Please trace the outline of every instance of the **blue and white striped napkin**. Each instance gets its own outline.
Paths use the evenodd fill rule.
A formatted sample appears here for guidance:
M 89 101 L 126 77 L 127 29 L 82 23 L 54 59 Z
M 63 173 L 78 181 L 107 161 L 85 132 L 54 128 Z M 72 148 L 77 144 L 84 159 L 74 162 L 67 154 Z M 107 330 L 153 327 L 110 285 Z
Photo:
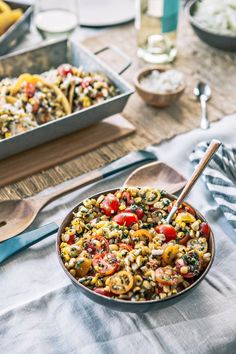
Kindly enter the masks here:
M 206 183 L 207 187 L 223 212 L 226 218 L 236 232 L 236 150 L 234 147 L 222 144 L 222 145 L 217 152 L 213 157 L 206 169 L 204 170 L 203 175 L 204 180 Z M 198 144 L 189 157 L 190 161 L 196 166 L 209 146 L 209 142 L 202 142 Z

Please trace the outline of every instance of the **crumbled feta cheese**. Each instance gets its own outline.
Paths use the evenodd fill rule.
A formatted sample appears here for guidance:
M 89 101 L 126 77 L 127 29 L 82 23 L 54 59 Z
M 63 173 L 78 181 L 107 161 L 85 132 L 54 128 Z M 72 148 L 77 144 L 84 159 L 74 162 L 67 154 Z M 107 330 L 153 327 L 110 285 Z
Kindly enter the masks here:
M 170 70 L 163 72 L 162 73 L 157 70 L 153 70 L 152 72 L 144 77 L 140 80 L 140 85 L 141 83 L 142 87 L 148 91 L 159 93 L 165 93 L 174 91 L 178 88 L 180 87 L 183 82 L 183 74 L 180 72 L 176 70 Z

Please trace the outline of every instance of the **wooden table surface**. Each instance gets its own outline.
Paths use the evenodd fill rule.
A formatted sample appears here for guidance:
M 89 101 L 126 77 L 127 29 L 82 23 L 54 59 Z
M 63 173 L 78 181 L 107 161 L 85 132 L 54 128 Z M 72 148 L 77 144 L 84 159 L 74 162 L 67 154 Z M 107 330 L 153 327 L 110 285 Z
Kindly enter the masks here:
M 147 107 L 135 93 L 130 100 L 124 112 L 124 116 L 128 118 L 138 130 L 135 134 L 92 151 L 67 162 L 36 174 L 23 180 L 0 189 L 0 199 L 11 199 L 27 197 L 37 193 L 44 189 L 57 184 L 86 172 L 92 169 L 97 168 L 133 150 L 145 147 L 153 143 L 159 143 L 164 140 L 193 129 L 199 125 L 200 106 L 194 99 L 192 91 L 198 79 L 203 79 L 211 85 L 213 93 L 209 106 L 209 115 L 212 121 L 235 112 L 236 103 L 236 97 L 234 84 L 236 80 L 236 72 L 235 68 L 236 58 L 235 54 L 222 52 L 209 47 L 198 39 L 182 15 L 178 38 L 178 57 L 173 65 L 185 73 L 187 87 L 186 93 L 179 103 L 165 110 L 159 110 Z M 87 39 L 85 44 L 92 48 L 106 44 L 117 44 L 131 56 L 134 60 L 133 68 L 123 76 L 131 82 L 136 70 L 145 65 L 136 59 L 135 35 L 133 24 L 113 29 L 109 32 L 100 32 L 99 37 Z

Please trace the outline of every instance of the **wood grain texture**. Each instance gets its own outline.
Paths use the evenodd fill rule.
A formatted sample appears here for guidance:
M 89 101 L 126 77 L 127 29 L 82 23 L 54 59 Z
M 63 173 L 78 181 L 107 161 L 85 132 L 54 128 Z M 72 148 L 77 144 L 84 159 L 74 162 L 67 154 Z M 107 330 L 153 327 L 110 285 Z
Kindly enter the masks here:
M 74 190 L 85 186 L 89 184 L 94 183 L 102 179 L 102 176 L 99 170 L 94 170 L 62 185 L 58 188 L 50 192 L 43 196 L 40 195 L 25 199 L 21 200 L 10 200 L 4 201 L 0 203 L 0 242 L 5 241 L 19 234 L 24 231 L 31 224 L 38 214 L 43 207 L 52 201 L 65 194 Z
M 5 199 L 21 198 L 35 194 L 46 188 L 60 183 L 66 180 L 108 163 L 114 159 L 118 158 L 133 150 L 143 148 L 152 143 L 157 143 L 196 128 L 200 123 L 200 104 L 194 99 L 193 90 L 196 82 L 200 79 L 209 83 L 212 89 L 212 97 L 208 104 L 208 114 L 211 121 L 217 120 L 224 116 L 235 112 L 236 95 L 235 91 L 236 73 L 235 66 L 236 54 L 223 52 L 208 46 L 200 41 L 190 27 L 182 15 L 178 36 L 178 56 L 173 66 L 184 72 L 186 80 L 186 89 L 184 94 L 177 103 L 171 107 L 161 110 L 147 106 L 136 94 L 132 95 L 125 109 L 124 114 L 137 128 L 137 133 L 86 153 L 70 161 L 32 176 L 0 190 L 0 198 Z M 133 25 L 126 25 L 108 31 L 86 40 L 85 45 L 94 50 L 110 44 L 116 45 L 128 54 L 134 61 L 133 67 L 124 74 L 124 78 L 131 82 L 137 70 L 148 65 L 136 59 L 136 39 Z M 120 58 L 116 58 L 110 54 L 100 54 L 110 66 L 119 71 L 124 64 Z
M 67 136 L 42 145 L 4 160 L 0 161 L 0 187 L 1 187 L 19 180 L 40 171 L 45 170 L 59 164 L 72 159 L 77 156 L 99 147 L 100 146 L 130 134 L 135 131 L 135 127 L 121 116 L 118 114 L 108 118 L 100 123 L 93 126 L 74 133 Z
M 145 187 L 150 186 L 154 188 L 162 189 L 171 194 L 175 194 L 184 187 L 187 181 L 184 176 L 183 176 L 170 166 L 160 161 L 156 162 L 153 162 L 140 167 L 133 172 L 129 176 L 124 183 L 124 186 L 134 186 Z

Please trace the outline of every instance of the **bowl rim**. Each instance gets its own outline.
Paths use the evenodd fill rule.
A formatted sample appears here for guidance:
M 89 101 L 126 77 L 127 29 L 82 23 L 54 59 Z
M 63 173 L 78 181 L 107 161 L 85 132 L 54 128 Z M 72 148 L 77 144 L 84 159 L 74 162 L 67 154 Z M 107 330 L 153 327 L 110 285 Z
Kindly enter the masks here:
M 165 72 L 170 70 L 174 70 L 178 71 L 182 73 L 180 70 L 173 68 L 169 67 L 165 67 L 161 65 L 154 65 L 156 66 L 152 66 L 146 67 L 138 71 L 134 79 L 134 84 L 136 88 L 137 89 L 144 93 L 151 94 L 157 97 L 159 96 L 162 97 L 174 96 L 179 93 L 185 90 L 186 86 L 184 78 L 183 81 L 178 88 L 172 91 L 163 93 L 161 92 L 157 92 L 150 90 L 144 88 L 140 83 L 140 81 L 141 77 L 155 70 L 157 70 L 161 72 Z
M 215 257 L 215 238 L 212 229 L 210 227 L 211 233 L 210 237 L 212 241 L 211 259 L 206 268 L 196 281 L 194 282 L 188 287 L 176 294 L 166 298 L 162 299 L 152 300 L 138 301 L 134 301 L 119 299 L 110 298 L 95 292 L 82 284 L 78 280 L 72 276 L 65 266 L 60 255 L 60 251 L 61 235 L 67 225 L 68 227 L 68 221 L 72 219 L 74 211 L 76 211 L 81 204 L 83 203 L 84 199 L 82 199 L 74 208 L 69 211 L 61 223 L 57 234 L 56 243 L 56 251 L 58 260 L 62 268 L 71 281 L 81 288 L 81 291 L 87 292 L 93 296 L 103 299 L 111 303 L 123 304 L 133 305 L 143 305 L 163 303 L 174 299 L 188 292 L 194 288 L 205 278 L 211 267 Z M 99 192 L 87 197 L 86 199 L 91 198 L 98 198 L 101 194 L 113 193 L 123 187 L 119 187 L 113 188 Z M 204 222 L 208 222 L 205 218 L 196 208 L 192 207 L 189 203 L 184 202 L 195 210 L 197 215 Z M 171 199 L 178 199 L 175 195 L 165 192 L 165 196 Z M 136 188 L 142 188 L 141 186 Z
M 194 17 L 191 13 L 191 8 L 199 2 L 203 1 L 201 0 L 190 0 L 185 7 L 185 13 L 186 13 L 191 24 L 192 25 L 196 27 L 202 31 L 208 34 L 223 40 L 226 39 L 235 39 L 236 42 L 236 35 L 234 36 L 228 36 L 223 34 L 219 34 L 215 32 L 213 32 L 200 25 L 199 23 Z

